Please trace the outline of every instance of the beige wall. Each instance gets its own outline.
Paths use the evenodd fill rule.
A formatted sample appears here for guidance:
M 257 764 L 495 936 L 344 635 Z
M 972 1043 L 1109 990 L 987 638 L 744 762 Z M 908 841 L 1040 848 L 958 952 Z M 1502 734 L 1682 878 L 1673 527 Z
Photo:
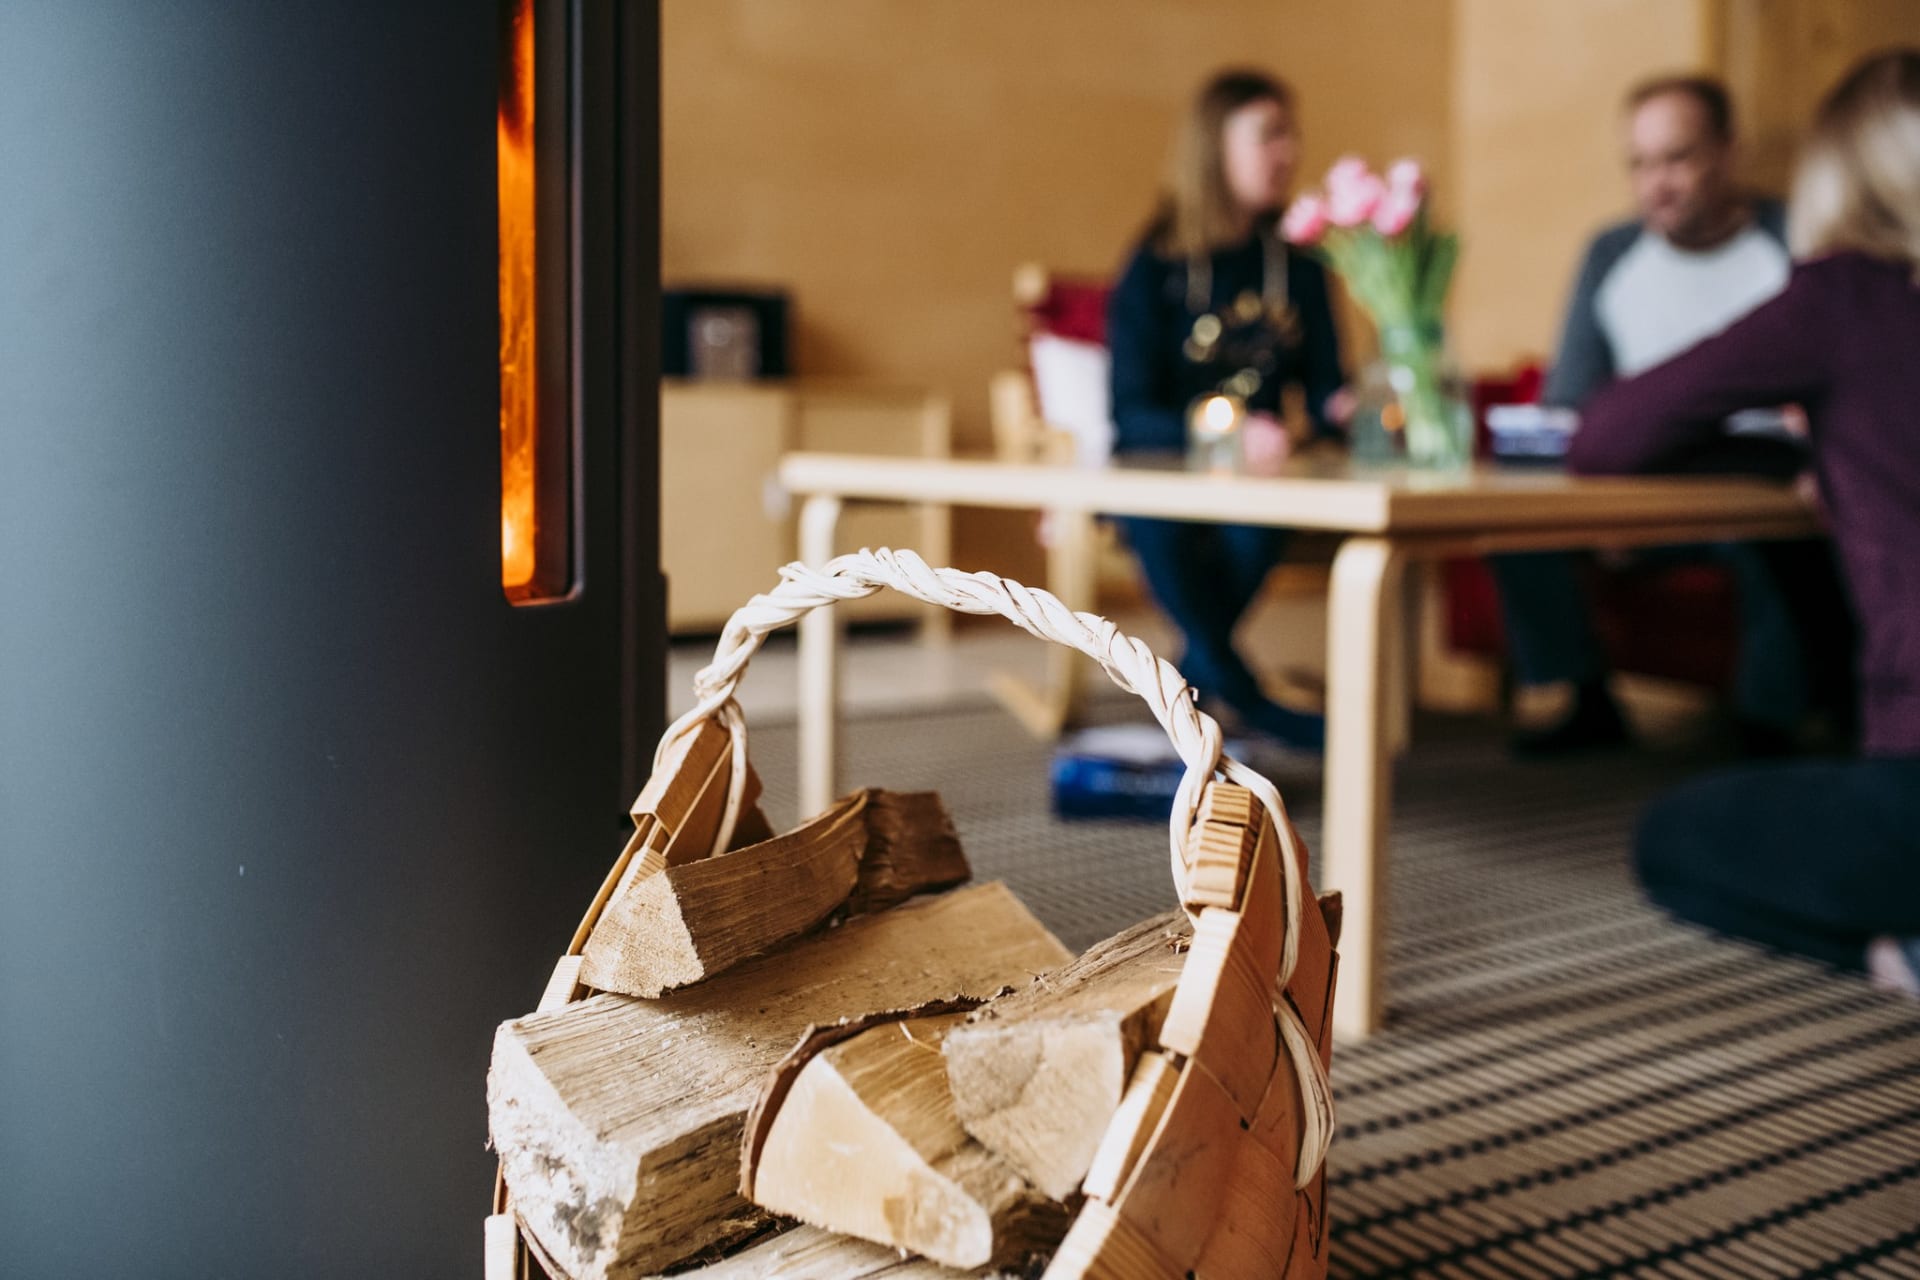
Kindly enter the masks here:
M 1149 211 L 1170 136 L 1186 99 L 1209 70 L 1234 61 L 1268 65 L 1292 80 L 1302 95 L 1309 174 L 1350 148 L 1382 161 L 1409 152 L 1429 159 L 1445 191 L 1449 165 L 1447 5 L 1416 0 L 1355 0 L 1336 6 L 1298 0 L 781 0 L 667 0 L 663 7 L 664 271 L 668 283 L 727 282 L 786 285 L 794 293 L 796 366 L 806 374 L 866 376 L 945 387 L 954 399 L 956 436 L 963 447 L 989 448 L 986 381 L 1014 359 L 1009 279 L 1016 264 L 1033 259 L 1075 272 L 1112 272 Z M 961 527 L 961 556 L 978 543 Z
M 1742 174 L 1757 188 L 1785 195 L 1798 137 L 1820 97 L 1861 54 L 1891 44 L 1920 42 L 1920 0 L 1467 0 L 1453 0 L 1452 164 L 1459 190 L 1456 210 L 1466 246 L 1450 319 L 1457 349 L 1471 368 L 1500 368 L 1522 358 L 1549 356 L 1582 247 L 1598 226 L 1631 212 L 1618 135 L 1620 97 L 1638 79 L 1663 71 L 1703 70 L 1724 75 L 1733 93 L 1742 131 Z
M 1014 359 L 1009 274 L 1028 259 L 1071 272 L 1112 272 L 1148 213 L 1169 138 L 1189 94 L 1210 69 L 1236 61 L 1267 65 L 1292 79 L 1302 94 L 1309 178 L 1347 149 L 1380 161 L 1411 153 L 1429 161 L 1442 214 L 1461 228 L 1466 248 L 1449 321 L 1457 350 L 1474 370 L 1550 353 L 1578 255 L 1590 233 L 1629 210 L 1617 132 L 1619 95 L 1641 75 L 1669 69 L 1723 69 L 1746 121 L 1751 175 L 1774 188 L 1783 185 L 1800 125 L 1818 96 L 1863 49 L 1920 36 L 1920 0 L 1158 0 L 664 0 L 664 268 L 668 282 L 779 284 L 794 293 L 796 362 L 801 372 L 920 384 L 949 392 L 960 447 L 987 449 L 986 379 Z M 1001 555 L 1032 540 L 1019 521 L 973 516 L 959 528 L 959 559 L 1032 570 Z
M 1920 45 L 1920 0 L 1722 0 L 1718 46 L 1721 67 L 1740 106 L 1746 172 L 1760 186 L 1784 193 L 1789 185 L 1794 151 L 1805 124 L 1822 96 L 1862 54 L 1895 44 Z
M 1472 369 L 1500 368 L 1524 357 L 1549 355 L 1583 244 L 1598 227 L 1630 212 L 1618 133 L 1617 104 L 1626 86 L 1655 71 L 1709 69 L 1713 30 L 1711 5 L 1685 0 L 1454 0 L 1452 149 L 1460 190 L 1456 211 L 1463 234 L 1463 257 L 1452 303 L 1451 330 L 1458 353 Z

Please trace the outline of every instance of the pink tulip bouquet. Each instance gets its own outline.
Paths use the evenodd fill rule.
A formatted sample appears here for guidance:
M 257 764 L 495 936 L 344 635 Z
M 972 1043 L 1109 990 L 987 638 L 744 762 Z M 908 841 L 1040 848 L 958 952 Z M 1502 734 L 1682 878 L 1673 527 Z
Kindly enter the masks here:
M 1317 253 L 1339 276 L 1375 323 L 1398 409 L 1385 414 L 1388 431 L 1404 427 L 1404 451 L 1409 461 L 1424 466 L 1463 466 L 1471 453 L 1471 416 L 1445 385 L 1443 323 L 1444 306 L 1458 253 L 1458 236 L 1433 229 L 1428 217 L 1426 177 L 1417 161 L 1403 158 L 1383 175 L 1373 173 L 1362 159 L 1348 155 L 1329 170 L 1323 190 L 1296 197 L 1286 212 L 1281 232 L 1289 242 Z

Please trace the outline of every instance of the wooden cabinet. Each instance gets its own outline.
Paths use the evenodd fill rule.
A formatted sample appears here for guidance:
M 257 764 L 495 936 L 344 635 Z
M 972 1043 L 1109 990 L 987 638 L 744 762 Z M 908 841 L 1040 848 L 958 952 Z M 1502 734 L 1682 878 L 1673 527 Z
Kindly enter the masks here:
M 733 610 L 777 581 L 777 568 L 797 557 L 794 514 L 775 476 L 780 455 L 791 450 L 935 457 L 947 456 L 950 448 L 950 407 L 945 397 L 922 389 L 827 381 L 724 383 L 671 380 L 663 385 L 661 418 L 662 558 L 668 581 L 668 625 L 674 635 L 717 632 Z M 938 566 L 951 560 L 948 508 L 887 506 L 848 509 L 841 523 L 837 551 L 883 546 L 911 548 Z M 889 592 L 838 607 L 854 620 L 924 619 L 939 627 L 948 616 Z

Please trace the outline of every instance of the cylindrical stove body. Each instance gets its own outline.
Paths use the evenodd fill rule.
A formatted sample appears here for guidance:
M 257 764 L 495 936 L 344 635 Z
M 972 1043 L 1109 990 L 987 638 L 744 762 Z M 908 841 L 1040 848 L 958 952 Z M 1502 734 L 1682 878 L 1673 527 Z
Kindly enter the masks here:
M 494 5 L 453 0 L 396 3 L 32 0 L 10 7 L 0 61 L 0 545 L 8 597 L 0 606 L 0 1248 L 8 1274 L 227 1277 L 476 1275 L 489 1189 L 483 1082 L 494 1024 L 528 1009 L 622 836 L 619 818 L 660 708 L 652 308 L 657 270 L 657 16 L 651 5 L 583 6 L 571 12 L 569 242 L 567 427 L 576 443 L 574 595 L 546 607 L 514 607 L 503 594 L 495 110 L 501 42 Z

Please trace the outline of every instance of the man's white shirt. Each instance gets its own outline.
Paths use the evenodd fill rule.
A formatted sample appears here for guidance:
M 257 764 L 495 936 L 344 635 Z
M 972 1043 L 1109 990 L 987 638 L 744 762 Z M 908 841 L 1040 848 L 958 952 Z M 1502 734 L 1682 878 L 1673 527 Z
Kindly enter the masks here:
M 1617 376 L 1631 376 L 1660 363 L 1728 327 L 1785 288 L 1792 267 L 1786 248 L 1759 226 L 1751 224 L 1726 242 L 1706 251 L 1681 250 L 1656 233 L 1644 231 L 1607 274 L 1595 298 L 1596 314 L 1610 347 Z

